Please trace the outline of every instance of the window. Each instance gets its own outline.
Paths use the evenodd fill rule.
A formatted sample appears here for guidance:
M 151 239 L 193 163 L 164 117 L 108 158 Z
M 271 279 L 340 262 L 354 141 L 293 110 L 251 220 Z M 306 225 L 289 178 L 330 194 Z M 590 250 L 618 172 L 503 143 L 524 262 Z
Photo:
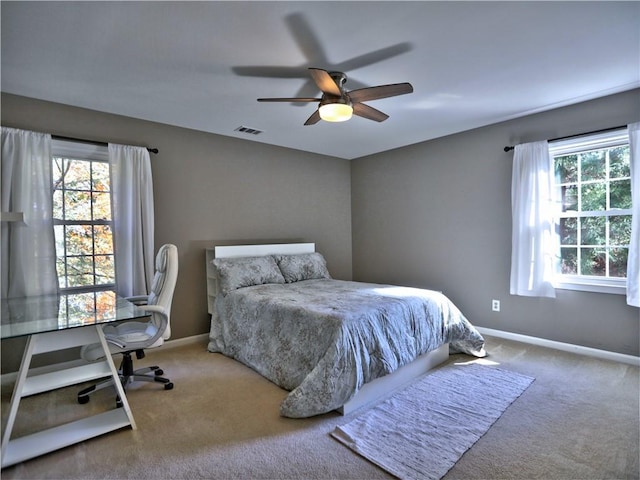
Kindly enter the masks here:
M 56 267 L 61 291 L 97 291 L 113 288 L 115 281 L 113 228 L 111 203 L 110 170 L 107 147 L 59 140 L 54 140 L 52 144 L 53 212 L 56 252 Z
M 556 142 L 550 145 L 550 152 L 554 163 L 556 192 L 561 205 L 558 222 L 559 244 L 559 261 L 556 287 L 611 293 L 625 293 L 627 261 L 631 234 L 632 207 L 631 200 L 630 155 L 628 135 L 626 129 Z

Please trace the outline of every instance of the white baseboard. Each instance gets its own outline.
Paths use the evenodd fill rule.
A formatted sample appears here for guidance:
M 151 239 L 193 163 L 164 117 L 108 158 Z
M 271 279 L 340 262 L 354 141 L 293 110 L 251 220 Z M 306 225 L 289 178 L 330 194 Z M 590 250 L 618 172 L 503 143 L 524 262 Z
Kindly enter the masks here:
M 202 343 L 206 346 L 209 337 L 208 333 L 201 334 L 167 341 L 162 346 L 163 349 L 169 349 L 191 344 Z M 47 373 L 58 370 L 62 368 L 70 368 L 86 364 L 87 362 L 81 359 L 77 359 L 60 363 L 53 365 L 47 365 L 30 369 L 30 374 L 40 374 Z M 17 376 L 17 372 L 11 372 L 0 376 L 0 385 L 15 383 Z
M 512 340 L 544 347 L 575 353 L 637 366 L 640 366 L 640 357 L 603 350 L 572 344 L 549 340 L 541 338 L 482 327 L 475 327 L 482 334 Z

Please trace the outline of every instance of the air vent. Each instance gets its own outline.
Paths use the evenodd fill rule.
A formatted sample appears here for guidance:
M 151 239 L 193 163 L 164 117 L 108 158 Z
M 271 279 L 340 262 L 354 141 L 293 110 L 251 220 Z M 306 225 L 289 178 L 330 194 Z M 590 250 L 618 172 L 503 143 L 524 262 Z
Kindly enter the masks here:
M 253 128 L 245 126 L 241 126 L 235 129 L 235 131 L 236 131 L 249 134 L 256 135 L 263 133 L 263 131 Z

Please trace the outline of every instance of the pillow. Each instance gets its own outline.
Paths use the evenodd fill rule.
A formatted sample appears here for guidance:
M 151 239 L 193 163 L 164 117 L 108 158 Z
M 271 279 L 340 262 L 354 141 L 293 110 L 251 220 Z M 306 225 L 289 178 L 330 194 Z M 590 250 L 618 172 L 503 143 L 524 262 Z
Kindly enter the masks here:
M 286 282 L 290 283 L 304 280 L 315 279 L 331 278 L 326 266 L 326 262 L 324 258 L 320 253 L 315 252 L 313 253 L 287 255 L 279 255 L 275 256 L 278 265 Z
M 217 270 L 220 281 L 219 286 L 220 291 L 225 295 L 230 292 L 239 288 L 270 283 L 284 284 L 285 280 L 272 256 L 259 256 L 257 257 L 217 258 L 212 261 Z

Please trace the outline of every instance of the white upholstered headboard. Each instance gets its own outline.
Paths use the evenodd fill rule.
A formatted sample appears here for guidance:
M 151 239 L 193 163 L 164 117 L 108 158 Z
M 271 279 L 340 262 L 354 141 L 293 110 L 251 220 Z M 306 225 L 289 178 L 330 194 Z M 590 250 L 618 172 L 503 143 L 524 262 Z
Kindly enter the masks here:
M 284 244 L 266 244 L 244 245 L 216 246 L 210 249 L 206 249 L 206 263 L 208 314 L 213 314 L 214 303 L 217 292 L 217 279 L 215 273 L 214 267 L 211 262 L 216 258 L 245 257 L 281 254 L 294 254 L 311 253 L 315 252 L 315 243 L 294 243 Z

